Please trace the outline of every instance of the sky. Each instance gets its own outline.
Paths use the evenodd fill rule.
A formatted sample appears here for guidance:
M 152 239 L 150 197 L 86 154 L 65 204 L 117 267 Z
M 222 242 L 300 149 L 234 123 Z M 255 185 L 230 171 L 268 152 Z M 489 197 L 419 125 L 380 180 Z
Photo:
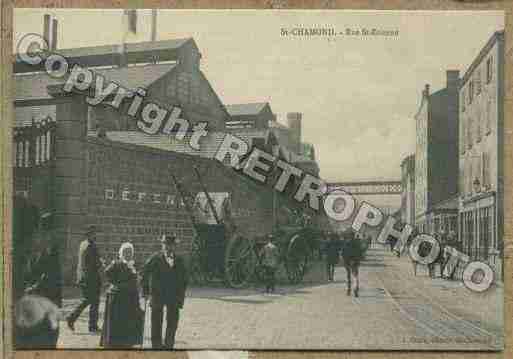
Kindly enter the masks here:
M 190 37 L 194 38 L 202 54 L 201 68 L 224 104 L 255 102 L 268 102 L 281 121 L 288 112 L 301 112 L 303 116 L 303 141 L 314 144 L 322 178 L 328 181 L 400 180 L 400 164 L 405 157 L 415 151 L 415 123 L 413 119 L 420 103 L 422 89 L 426 83 L 430 84 L 432 92 L 445 87 L 446 69 L 458 69 L 462 75 L 493 33 L 504 28 L 504 14 L 500 11 L 452 11 L 438 12 L 428 11 L 246 10 L 159 10 L 157 21 L 157 40 Z M 16 9 L 14 15 L 14 45 L 27 32 L 42 33 L 44 13 L 50 13 L 59 20 L 58 48 L 65 48 L 119 43 L 123 36 L 122 10 L 71 9 L 67 10 L 43 9 Z M 399 31 L 398 37 L 338 36 L 332 40 L 325 37 L 281 37 L 281 28 L 321 26 L 335 28 L 337 32 L 350 29 L 373 28 Z M 127 38 L 128 42 L 150 40 L 150 10 L 140 10 L 137 35 Z

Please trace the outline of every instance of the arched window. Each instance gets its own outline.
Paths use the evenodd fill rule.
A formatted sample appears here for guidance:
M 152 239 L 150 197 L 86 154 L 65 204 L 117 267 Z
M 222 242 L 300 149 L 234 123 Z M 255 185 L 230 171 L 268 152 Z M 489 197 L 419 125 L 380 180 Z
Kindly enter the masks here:
M 25 141 L 24 146 L 25 153 L 24 154 L 24 167 L 29 167 L 29 153 L 30 143 L 27 141 Z
M 14 142 L 14 146 L 12 148 L 12 163 L 13 167 L 17 167 L 17 147 L 18 147 L 16 142 Z
M 47 131 L 46 136 L 46 157 L 49 161 L 51 157 L 51 131 Z
M 490 99 L 487 101 L 486 110 L 486 134 L 488 134 L 491 132 L 491 128 L 492 108 L 492 102 Z
M 47 160 L 46 155 L 46 133 L 40 137 L 41 141 L 41 162 L 45 162 Z
M 18 141 L 17 144 L 18 148 L 17 153 L 18 157 L 16 165 L 17 167 L 21 167 L 23 166 L 24 148 L 24 142 L 22 141 Z
M 40 150 L 41 140 L 41 136 L 37 136 L 35 142 L 35 165 L 39 165 L 40 161 Z

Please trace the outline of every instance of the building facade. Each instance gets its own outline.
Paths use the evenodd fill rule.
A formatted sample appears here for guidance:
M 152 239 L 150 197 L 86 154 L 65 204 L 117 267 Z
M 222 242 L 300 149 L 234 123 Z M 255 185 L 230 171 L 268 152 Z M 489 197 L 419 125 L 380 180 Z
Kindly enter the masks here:
M 421 104 L 415 116 L 416 124 L 415 180 L 415 225 L 421 232 L 434 233 L 435 229 L 433 220 L 434 216 L 435 205 L 458 194 L 458 106 L 459 70 L 447 70 L 446 75 L 446 87 L 430 94 L 430 88 L 427 84 L 422 92 Z
M 61 252 L 65 281 L 70 284 L 77 262 L 78 245 L 84 238 L 84 227 L 93 224 L 99 228 L 98 246 L 107 259 L 115 257 L 120 244 L 125 241 L 131 241 L 136 249 L 136 262 L 141 263 L 160 246 L 156 239 L 162 233 L 175 232 L 181 240 L 178 250 L 185 255 L 190 254 L 195 231 L 183 199 L 171 180 L 173 174 L 183 186 L 190 201 L 196 210 L 208 211 L 201 196 L 204 188 L 195 174 L 195 168 L 199 171 L 207 191 L 222 201 L 222 207 L 228 206 L 232 224 L 240 234 L 248 238 L 264 235 L 274 230 L 275 223 L 288 222 L 287 213 L 276 211 L 274 189 L 257 183 L 212 158 L 219 142 L 226 134 L 225 125 L 232 118 L 200 69 L 200 53 L 193 39 L 170 40 L 124 44 L 120 53 L 118 45 L 58 50 L 61 54 L 103 76 L 107 82 L 112 81 L 132 91 L 142 88 L 146 90 L 145 101 L 153 101 L 167 108 L 181 108 L 181 117 L 192 124 L 207 122 L 210 136 L 207 144 L 200 142 L 201 150 L 195 151 L 185 141 L 178 143 L 174 135 L 146 135 L 135 126 L 136 119 L 126 116 L 128 103 L 121 103 L 118 109 L 104 105 L 89 106 L 83 95 L 62 96 L 61 85 L 67 80 L 52 78 L 42 71 L 15 63 L 15 123 L 13 146 L 14 191 L 44 211 L 51 211 L 55 216 L 55 237 Z M 249 147 L 260 147 L 270 151 L 278 145 L 271 128 L 240 129 L 234 134 L 248 142 Z M 281 199 L 282 208 L 288 205 L 286 199 Z
M 496 270 L 498 275 L 502 272 L 501 257 L 503 225 L 503 135 L 504 113 L 503 109 L 504 87 L 504 32 L 500 31 L 493 34 L 472 63 L 463 77 L 460 90 L 460 121 L 459 166 L 460 175 L 459 190 L 459 214 L 460 236 L 464 252 L 474 259 L 489 262 Z
M 401 197 L 401 212 L 400 218 L 403 223 L 411 225 L 415 225 L 415 159 L 415 155 L 411 154 L 404 159 L 401 164 L 401 171 L 402 175 L 401 180 L 401 186 L 402 190 Z

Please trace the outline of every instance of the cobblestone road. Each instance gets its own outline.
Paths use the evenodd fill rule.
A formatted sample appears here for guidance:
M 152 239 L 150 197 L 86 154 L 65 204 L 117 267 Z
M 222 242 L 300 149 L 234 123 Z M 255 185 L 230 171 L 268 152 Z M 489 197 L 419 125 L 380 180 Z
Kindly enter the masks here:
M 306 286 L 289 286 L 278 288 L 276 294 L 267 295 L 256 289 L 244 289 L 240 290 L 209 288 L 193 288 L 189 290 L 179 327 L 176 345 L 178 349 L 402 349 L 498 349 L 502 347 L 502 287 L 494 287 L 482 295 L 468 291 L 461 282 L 427 278 L 427 272 L 421 268 L 417 277 L 413 276 L 409 258 L 396 258 L 380 247 L 370 249 L 361 267 L 360 294 L 358 298 L 346 296 L 345 270 L 341 267 L 336 267 L 335 282 Z M 71 333 L 63 323 L 60 341 L 60 348 L 98 348 L 99 336 L 87 333 L 87 310 L 77 322 L 75 333 Z M 77 304 L 78 298 L 65 299 L 64 313 Z M 145 347 L 149 348 L 149 337 L 146 333 Z

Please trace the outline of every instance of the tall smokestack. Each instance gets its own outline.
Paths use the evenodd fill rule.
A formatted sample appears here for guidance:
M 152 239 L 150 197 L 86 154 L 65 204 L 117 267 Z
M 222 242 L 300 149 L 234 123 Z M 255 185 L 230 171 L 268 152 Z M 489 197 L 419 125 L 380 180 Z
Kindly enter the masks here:
M 151 35 L 151 41 L 156 41 L 156 36 L 157 18 L 157 9 L 152 9 L 152 14 Z
M 58 21 L 57 19 L 53 19 L 52 23 L 52 27 L 51 46 L 50 44 L 51 50 L 56 50 L 57 48 L 58 30 Z
M 287 113 L 287 122 L 291 136 L 291 148 L 294 152 L 299 154 L 301 151 L 301 141 L 302 123 L 301 125 L 302 117 L 302 113 L 296 112 Z
M 49 49 L 51 48 L 51 41 L 50 37 L 51 35 L 50 31 L 51 23 L 51 15 L 47 14 L 45 14 L 44 17 L 44 22 L 43 37 L 47 44 Z
M 449 89 L 458 89 L 459 85 L 459 70 L 447 70 L 446 73 L 446 82 L 447 80 L 446 87 Z

